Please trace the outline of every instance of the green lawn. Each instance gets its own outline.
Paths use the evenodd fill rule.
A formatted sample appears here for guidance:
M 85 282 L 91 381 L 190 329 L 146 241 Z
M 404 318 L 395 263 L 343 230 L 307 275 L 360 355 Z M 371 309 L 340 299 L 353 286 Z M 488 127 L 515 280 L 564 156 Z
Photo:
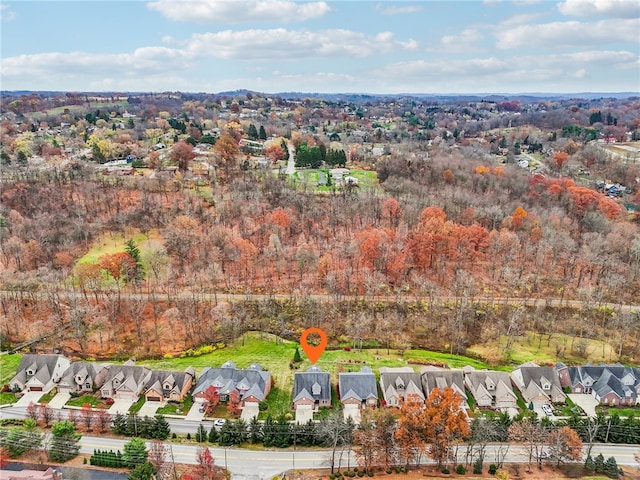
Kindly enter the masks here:
M 137 402 L 131 405 L 129 409 L 129 412 L 134 413 L 138 413 L 146 401 L 144 396 L 140 396 Z
M 592 363 L 604 362 L 609 363 L 617 361 L 617 354 L 611 345 L 600 340 L 575 338 L 562 334 L 542 335 L 527 331 L 525 335 L 517 338 L 512 346 L 509 364 L 518 365 L 532 360 L 539 365 L 561 361 L 570 364 L 582 364 L 588 361 Z M 503 334 L 498 341 L 488 345 L 472 345 L 468 350 L 493 364 L 498 364 L 505 361 L 503 352 L 507 339 Z M 578 355 L 579 346 L 583 347 L 584 357 Z
M 19 354 L 6 354 L 4 355 L 0 355 L 0 386 L 2 386 L 9 383 L 9 382 L 15 375 L 20 362 L 23 356 Z
M 187 396 L 184 402 L 180 403 L 172 402 L 168 402 L 165 406 L 158 409 L 156 413 L 162 415 L 186 415 L 191 408 L 193 404 L 193 400 L 191 396 Z
M 630 417 L 628 416 L 640 417 L 640 407 L 632 408 L 634 407 L 627 408 L 623 408 L 603 407 L 603 410 L 610 415 L 616 414 L 621 417 Z
M 85 395 L 77 397 L 73 397 L 67 402 L 66 406 L 71 406 L 82 407 L 86 403 L 90 404 L 94 408 L 101 402 L 98 398 L 92 395 Z
M 16 402 L 16 399 L 15 394 L 11 393 L 0 393 L 0 405 L 12 404 Z
M 157 244 L 160 240 L 157 232 L 154 231 L 149 233 L 149 238 L 144 234 L 137 232 L 128 233 L 124 236 L 120 234 L 105 233 L 96 239 L 91 249 L 77 261 L 77 264 L 96 264 L 101 256 L 107 253 L 125 252 L 125 242 L 132 238 L 139 248 L 141 253 L 141 257 L 145 258 L 145 254 L 153 245 Z

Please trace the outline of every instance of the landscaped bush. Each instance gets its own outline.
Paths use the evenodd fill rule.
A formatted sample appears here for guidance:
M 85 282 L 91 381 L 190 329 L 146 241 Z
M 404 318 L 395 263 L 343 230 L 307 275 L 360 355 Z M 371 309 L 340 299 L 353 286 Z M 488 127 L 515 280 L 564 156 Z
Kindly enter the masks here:
M 488 473 L 492 475 L 496 475 L 495 474 L 498 469 L 496 465 L 495 464 L 491 464 L 489 467 Z
M 474 462 L 473 467 L 473 474 L 482 474 L 482 470 L 483 464 L 482 460 L 479 458 Z
M 450 474 L 450 473 L 449 469 L 445 468 L 442 471 L 443 474 Z
M 456 468 L 456 473 L 460 475 L 462 475 L 466 474 L 467 470 L 465 466 L 461 464 L 459 464 Z

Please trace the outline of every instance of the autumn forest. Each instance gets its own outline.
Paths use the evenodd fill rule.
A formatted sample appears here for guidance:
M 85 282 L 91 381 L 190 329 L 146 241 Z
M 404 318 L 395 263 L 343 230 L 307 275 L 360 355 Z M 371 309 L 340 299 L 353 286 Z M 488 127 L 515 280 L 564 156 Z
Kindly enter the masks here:
M 117 99 L 62 98 L 66 105 L 29 104 L 26 97 L 3 104 L 0 224 L 0 326 L 4 349 L 36 339 L 38 348 L 60 347 L 79 356 L 155 357 L 235 337 L 248 330 L 263 330 L 294 339 L 304 327 L 319 326 L 329 332 L 331 342 L 354 341 L 464 353 L 474 344 L 489 346 L 532 332 L 539 336 L 567 335 L 575 340 L 562 354 L 589 357 L 575 346 L 582 339 L 604 339 L 616 351 L 612 361 L 637 361 L 640 350 L 640 319 L 637 307 L 640 297 L 639 162 L 609 148 L 612 143 L 636 148 L 640 114 L 639 99 L 483 101 L 399 99 L 335 100 L 268 99 L 258 94 L 189 99 L 177 96 Z M 346 153 L 346 166 L 360 182 L 319 181 L 330 174 L 326 151 Z M 298 165 L 295 174 L 286 173 L 288 151 L 305 154 L 318 147 L 320 167 Z M 100 164 L 133 156 L 134 173 L 111 175 Z M 213 147 L 209 156 L 195 152 L 211 136 Z M 510 360 L 501 352 L 484 360 L 498 363 Z M 211 167 L 205 175 L 195 169 L 198 161 Z M 609 122 L 591 114 L 606 111 L 612 117 Z

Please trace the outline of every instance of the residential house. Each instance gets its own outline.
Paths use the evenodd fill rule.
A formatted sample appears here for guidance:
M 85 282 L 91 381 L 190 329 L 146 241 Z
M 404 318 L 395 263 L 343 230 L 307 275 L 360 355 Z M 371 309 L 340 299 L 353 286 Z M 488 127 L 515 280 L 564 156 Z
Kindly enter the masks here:
M 626 367 L 620 364 L 608 365 L 603 364 L 599 365 L 567 366 L 560 362 L 555 366 L 562 386 L 570 389 L 572 393 L 592 394 L 602 405 L 634 405 L 640 401 L 640 369 L 632 367 Z
M 359 372 L 345 372 L 339 373 L 339 389 L 340 401 L 345 405 L 355 405 L 359 408 L 372 407 L 377 407 L 378 397 L 377 385 L 374 373 L 369 367 L 362 367 Z
M 106 365 L 84 362 L 74 362 L 66 369 L 57 385 L 59 393 L 72 393 L 93 392 L 96 387 L 96 380 L 100 371 L 108 366 Z
M 294 376 L 293 405 L 296 410 L 302 406 L 310 406 L 314 411 L 321 407 L 331 405 L 331 396 L 330 373 L 321 371 L 320 367 L 313 365 L 305 372 L 296 372 Z
M 110 365 L 102 370 L 97 376 L 96 382 L 103 398 L 122 399 L 137 401 L 149 379 L 151 376 L 151 370 L 146 367 L 140 366 L 136 366 L 131 359 L 122 365 Z
M 205 402 L 207 388 L 214 387 L 220 397 L 220 401 L 227 401 L 232 391 L 238 391 L 242 407 L 249 403 L 257 404 L 265 399 L 269 392 L 271 387 L 271 377 L 269 372 L 262 369 L 260 365 L 256 363 L 252 364 L 246 369 L 238 369 L 233 361 L 227 361 L 219 368 L 205 368 L 199 378 L 192 395 L 195 401 Z
M 430 366 L 421 368 L 421 380 L 424 392 L 427 398 L 433 390 L 437 389 L 442 391 L 447 387 L 451 388 L 454 392 L 458 394 L 460 399 L 460 407 L 465 408 L 467 404 L 467 396 L 465 391 L 464 380 L 462 370 L 454 370 L 446 369 Z
M 424 402 L 425 396 L 423 392 L 421 378 L 419 374 L 409 367 L 380 367 L 380 385 L 384 401 L 387 406 L 399 407 L 401 403 L 409 398 L 419 402 Z
M 70 360 L 61 355 L 55 354 L 25 354 L 22 358 L 17 370 L 16 374 L 9 383 L 12 390 L 16 391 L 31 392 L 49 392 L 62 377 L 63 373 L 67 370 L 70 365 Z
M 171 401 L 180 402 L 184 400 L 193 386 L 193 382 L 195 378 L 195 369 L 189 366 L 184 372 L 170 371 L 153 371 L 146 384 L 147 388 L 145 395 L 146 401 L 154 402 Z
M 475 402 L 478 407 L 492 408 L 503 411 L 507 411 L 510 409 L 517 409 L 517 397 L 512 388 L 511 380 L 507 372 L 503 372 L 486 370 L 476 370 L 471 367 L 465 367 L 463 370 L 465 385 L 471 394 Z
M 539 366 L 532 362 L 528 362 L 514 369 L 511 374 L 512 383 L 520 392 L 524 400 L 528 404 L 564 403 L 566 398 L 559 380 L 557 372 L 554 367 L 546 366 Z

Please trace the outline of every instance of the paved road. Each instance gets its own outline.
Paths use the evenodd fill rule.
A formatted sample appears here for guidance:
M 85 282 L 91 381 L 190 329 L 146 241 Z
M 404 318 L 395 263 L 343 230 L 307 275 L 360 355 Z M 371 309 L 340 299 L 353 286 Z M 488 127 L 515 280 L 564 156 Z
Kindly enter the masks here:
M 298 449 L 250 451 L 231 447 L 210 449 L 217 465 L 228 468 L 235 479 L 267 479 L 290 469 L 313 469 L 326 467 L 329 450 L 321 449 Z M 620 465 L 637 465 L 633 455 L 640 453 L 640 445 L 595 444 L 591 455 L 603 454 L 606 458 L 613 456 Z M 129 439 L 90 436 L 86 435 L 81 438 L 81 454 L 92 454 L 94 449 L 121 449 Z M 171 457 L 177 463 L 196 464 L 197 445 L 188 445 L 167 443 Z M 527 463 L 528 455 L 524 447 L 517 445 L 511 445 L 504 460 L 509 463 Z M 0 418 L 24 418 L 26 410 L 24 407 L 9 407 L 0 409 Z M 486 458 L 486 462 L 494 462 L 498 449 L 504 445 L 488 445 Z M 342 461 L 342 466 L 355 465 L 355 454 L 345 452 Z M 179 424 L 193 433 L 198 423 L 181 420 Z M 172 431 L 179 433 L 177 423 L 174 431 L 174 421 L 171 419 Z M 459 458 L 463 461 L 464 449 L 460 449 Z M 425 459 L 424 464 L 432 463 L 430 459 Z

